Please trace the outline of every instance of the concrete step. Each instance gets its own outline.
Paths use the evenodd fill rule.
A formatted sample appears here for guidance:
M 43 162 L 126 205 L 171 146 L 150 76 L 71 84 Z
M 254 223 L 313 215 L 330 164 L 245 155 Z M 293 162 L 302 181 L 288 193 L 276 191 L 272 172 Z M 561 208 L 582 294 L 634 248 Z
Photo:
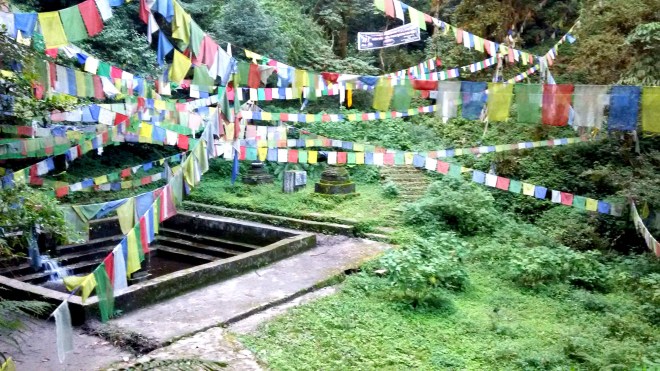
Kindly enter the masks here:
M 243 252 L 218 247 L 214 247 L 199 243 L 189 241 L 184 239 L 159 235 L 156 240 L 160 246 L 172 247 L 183 251 L 202 255 L 209 256 L 214 260 L 218 258 L 227 258 L 241 254 Z
M 175 258 L 180 259 L 184 258 L 189 261 L 194 263 L 201 264 L 207 263 L 218 259 L 217 257 L 191 251 L 163 245 L 157 243 L 157 244 L 152 246 L 152 250 L 156 250 L 158 255 L 168 255 Z M 163 242 L 158 240 L 157 240 L 157 242 Z
M 208 236 L 207 235 L 193 234 L 161 227 L 159 231 L 159 236 L 177 238 L 189 241 L 196 242 L 209 246 L 224 248 L 236 252 L 248 252 L 260 248 L 260 246 L 256 245 Z
M 116 236 L 107 237 L 96 239 L 90 240 L 83 244 L 75 244 L 60 246 L 56 248 L 56 255 L 59 256 L 76 252 L 78 250 L 83 246 L 88 249 L 103 247 L 110 245 L 114 245 L 115 246 L 119 244 L 124 237 L 121 235 L 114 235 Z
M 389 235 L 376 233 L 364 233 L 364 238 L 375 241 L 383 242 L 387 243 L 391 242 L 391 239 Z
M 395 183 L 421 183 L 428 184 L 430 183 L 427 179 L 423 178 L 408 177 L 406 178 L 385 178 L 385 181 L 389 181 Z
M 69 270 L 70 274 L 77 275 L 89 273 L 103 262 L 105 256 L 102 258 L 89 260 L 70 265 L 65 266 L 61 267 Z M 23 282 L 27 282 L 35 284 L 46 282 L 49 278 L 54 272 L 50 271 L 44 271 L 40 272 L 15 278 L 16 279 Z

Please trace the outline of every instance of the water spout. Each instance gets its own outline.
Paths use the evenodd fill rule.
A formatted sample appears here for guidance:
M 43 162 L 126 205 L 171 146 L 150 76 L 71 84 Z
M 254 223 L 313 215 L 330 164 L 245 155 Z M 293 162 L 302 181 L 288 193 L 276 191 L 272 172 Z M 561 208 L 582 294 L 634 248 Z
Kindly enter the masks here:
M 53 282 L 60 281 L 65 277 L 70 276 L 70 271 L 63 267 L 59 266 L 58 262 L 52 259 L 46 255 L 41 256 L 42 265 L 45 271 L 50 273 L 49 282 Z

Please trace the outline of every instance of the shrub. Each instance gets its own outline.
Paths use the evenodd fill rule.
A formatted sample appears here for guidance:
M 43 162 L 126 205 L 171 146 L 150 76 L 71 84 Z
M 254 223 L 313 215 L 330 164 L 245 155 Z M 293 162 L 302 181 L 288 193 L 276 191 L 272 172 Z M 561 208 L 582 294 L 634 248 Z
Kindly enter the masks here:
M 553 238 L 560 243 L 578 250 L 584 251 L 589 250 L 603 250 L 608 248 L 610 244 L 608 240 L 598 233 L 596 223 L 592 223 L 593 217 L 577 209 L 562 207 L 556 207 L 542 213 L 536 223 L 540 227 L 548 233 Z
M 413 244 L 401 249 L 390 250 L 374 264 L 379 268 L 375 272 L 383 273 L 390 284 L 389 298 L 408 304 L 412 307 L 448 308 L 450 306 L 443 294 L 443 290 L 460 291 L 464 290 L 468 284 L 468 277 L 462 262 L 462 256 L 466 247 L 465 243 L 451 233 L 441 233 L 429 239 L 417 239 Z
M 609 274 L 604 265 L 598 261 L 600 254 L 596 252 L 584 253 L 577 252 L 565 246 L 556 248 L 536 247 L 525 249 L 511 249 L 510 265 L 506 268 L 508 277 L 521 286 L 529 288 L 538 288 L 552 284 L 567 283 L 587 289 L 596 290 L 606 290 L 609 285 Z
M 660 325 L 660 273 L 653 273 L 640 279 L 638 293 L 641 303 L 642 303 L 641 308 L 649 322 L 656 325 Z
M 399 196 L 400 192 L 396 184 L 390 181 L 387 181 L 383 186 L 383 193 L 386 197 L 391 198 L 395 198 Z
M 426 195 L 418 201 L 409 205 L 404 212 L 404 217 L 407 223 L 414 226 L 418 226 L 427 231 L 449 228 L 453 229 L 463 235 L 473 235 L 492 232 L 498 226 L 500 218 L 493 204 L 493 198 L 487 191 L 473 184 L 458 179 L 446 177 L 431 184 Z

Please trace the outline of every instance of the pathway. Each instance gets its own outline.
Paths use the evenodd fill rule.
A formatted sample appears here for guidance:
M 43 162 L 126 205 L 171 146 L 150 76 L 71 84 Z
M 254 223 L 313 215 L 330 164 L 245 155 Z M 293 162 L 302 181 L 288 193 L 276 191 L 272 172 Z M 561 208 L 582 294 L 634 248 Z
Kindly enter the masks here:
M 252 370 L 260 368 L 252 354 L 243 348 L 222 326 L 237 322 L 248 329 L 278 313 L 277 305 L 284 303 L 283 308 L 300 303 L 300 297 L 345 271 L 356 268 L 364 261 L 372 258 L 388 248 L 386 244 L 362 239 L 339 236 L 317 235 L 317 246 L 310 250 L 237 277 L 128 313 L 103 325 L 91 327 L 112 332 L 114 336 L 144 340 L 158 347 L 138 361 L 155 359 L 194 358 L 227 362 L 229 370 Z M 129 365 L 135 361 L 128 353 L 95 336 L 85 335 L 77 328 L 74 343 L 76 351 L 68 356 L 65 365 L 58 364 L 55 347 L 55 331 L 53 322 L 36 321 L 34 329 L 28 333 L 30 339 L 23 342 L 24 355 L 15 356 L 19 369 L 78 370 L 99 369 L 112 363 L 117 367 Z
M 387 166 L 380 169 L 384 182 L 391 182 L 395 184 L 399 191 L 399 196 L 403 201 L 412 202 L 416 201 L 424 195 L 430 183 L 428 176 L 426 176 L 425 172 L 412 166 Z

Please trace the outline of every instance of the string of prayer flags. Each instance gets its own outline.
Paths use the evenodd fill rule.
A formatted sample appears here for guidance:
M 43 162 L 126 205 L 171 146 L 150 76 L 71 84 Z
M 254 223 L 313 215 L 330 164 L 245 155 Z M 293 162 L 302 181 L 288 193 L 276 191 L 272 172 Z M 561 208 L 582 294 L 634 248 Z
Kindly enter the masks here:
M 568 123 L 571 106 L 571 99 L 574 89 L 573 85 L 555 85 L 547 84 L 543 86 L 542 109 L 542 120 L 543 124 L 553 126 L 566 126 Z
M 637 86 L 613 86 L 610 93 L 610 100 L 608 122 L 608 130 L 635 131 L 637 126 L 639 111 L 639 106 L 641 91 L 641 87 Z
M 644 239 L 647 246 L 656 256 L 656 257 L 660 257 L 660 243 L 653 237 L 640 216 L 636 206 L 634 202 L 631 202 L 631 215 L 633 223 L 637 231 Z

